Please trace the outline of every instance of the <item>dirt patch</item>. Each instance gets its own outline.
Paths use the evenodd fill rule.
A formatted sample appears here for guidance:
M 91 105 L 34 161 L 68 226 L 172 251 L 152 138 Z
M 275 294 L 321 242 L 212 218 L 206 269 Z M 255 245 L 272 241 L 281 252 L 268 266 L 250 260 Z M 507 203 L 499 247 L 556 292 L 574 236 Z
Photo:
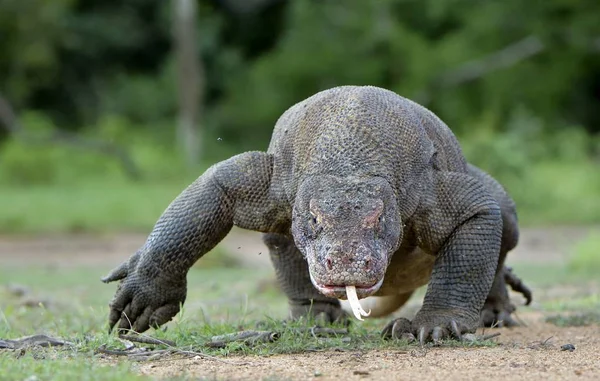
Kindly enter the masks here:
M 559 328 L 549 324 L 539 323 L 529 327 L 494 330 L 503 333 L 498 339 L 499 346 L 482 348 L 469 348 L 431 347 L 426 349 L 388 350 L 361 352 L 354 351 L 344 352 L 333 351 L 264 357 L 252 356 L 231 356 L 225 359 L 233 364 L 207 359 L 172 360 L 156 363 L 145 363 L 140 365 L 140 373 L 160 377 L 170 377 L 184 374 L 211 379 L 236 380 L 385 380 L 396 379 L 409 380 L 413 379 L 432 380 L 561 380 L 573 378 L 591 380 L 600 378 L 600 360 L 598 355 L 600 347 L 600 326 L 586 327 Z M 560 349 L 563 344 L 572 344 L 576 348 L 572 352 Z

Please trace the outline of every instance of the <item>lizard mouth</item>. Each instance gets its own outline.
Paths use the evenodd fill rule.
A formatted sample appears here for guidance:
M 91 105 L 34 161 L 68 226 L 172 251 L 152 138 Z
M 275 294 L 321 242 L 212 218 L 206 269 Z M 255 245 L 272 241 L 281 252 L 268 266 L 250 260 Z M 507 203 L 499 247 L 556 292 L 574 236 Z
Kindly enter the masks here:
M 311 281 L 317 290 L 324 295 L 330 297 L 344 300 L 347 299 L 347 295 L 346 291 L 348 286 L 354 286 L 359 299 L 365 298 L 373 294 L 378 291 L 382 284 L 384 279 L 380 279 L 377 283 L 367 286 L 363 285 L 324 285 L 319 283 L 315 280 L 311 273 L 310 277 Z

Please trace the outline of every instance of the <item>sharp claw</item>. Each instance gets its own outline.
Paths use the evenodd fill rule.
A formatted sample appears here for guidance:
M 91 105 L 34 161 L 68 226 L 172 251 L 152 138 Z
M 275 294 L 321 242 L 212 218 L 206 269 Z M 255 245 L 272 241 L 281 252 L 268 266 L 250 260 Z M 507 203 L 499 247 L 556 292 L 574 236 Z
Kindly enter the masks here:
M 119 321 L 121 319 L 122 313 L 122 309 L 118 309 L 112 306 L 110 307 L 109 320 L 109 328 L 108 333 L 110 334 L 115 326 Z
M 401 335 L 401 339 L 405 340 L 410 343 L 416 341 L 416 337 L 411 333 L 404 333 Z
M 434 343 L 434 344 L 438 344 L 441 340 L 443 336 L 443 331 L 441 327 L 435 327 L 433 330 L 432 335 L 432 339 Z
M 451 326 L 453 333 L 456 337 L 458 340 L 462 340 L 462 335 L 460 331 L 456 322 L 457 321 L 452 320 L 451 322 Z
M 399 339 L 403 336 L 403 334 L 410 331 L 411 322 L 404 318 L 400 318 L 400 319 L 395 320 L 391 328 L 391 334 L 392 338 Z
M 532 295 L 530 291 L 528 291 L 525 295 L 526 300 L 525 305 L 527 306 L 531 304 L 532 300 Z
M 389 326 L 389 325 L 385 327 L 382 332 L 381 335 L 383 338 L 393 338 L 391 333 L 392 331 L 392 330 Z
M 419 331 L 419 342 L 422 347 L 425 343 L 425 327 L 421 327 Z
M 400 332 L 402 332 L 398 323 L 398 321 L 396 321 L 392 326 L 390 331 L 390 335 L 393 339 L 397 339 L 399 338 L 399 334 L 401 335 L 402 333 Z

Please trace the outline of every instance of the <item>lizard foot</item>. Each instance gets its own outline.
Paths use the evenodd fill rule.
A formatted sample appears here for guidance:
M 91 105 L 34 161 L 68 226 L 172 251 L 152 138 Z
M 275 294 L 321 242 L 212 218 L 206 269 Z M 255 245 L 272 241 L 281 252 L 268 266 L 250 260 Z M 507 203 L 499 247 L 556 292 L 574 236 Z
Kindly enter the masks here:
M 422 346 L 426 342 L 431 341 L 435 344 L 439 344 L 442 340 L 453 339 L 462 340 L 463 334 L 475 332 L 476 327 L 465 319 L 458 317 L 449 317 L 441 315 L 432 316 L 428 314 L 418 314 L 412 322 L 405 318 L 401 318 L 395 319 L 388 323 L 381 333 L 384 338 L 395 339 L 404 339 L 410 342 L 418 340 Z
M 487 300 L 481 312 L 480 322 L 480 326 L 485 327 L 513 327 L 519 325 L 510 315 L 517 309 L 507 298 L 493 301 Z
M 485 327 L 510 327 L 519 326 L 519 323 L 514 320 L 511 316 L 516 309 L 515 305 L 511 303 L 507 288 L 508 285 L 515 291 L 521 293 L 526 300 L 525 305 L 529 305 L 532 300 L 532 291 L 513 273 L 511 268 L 505 266 L 500 274 L 498 274 L 491 290 L 482 309 L 480 317 L 480 326 Z
M 178 282 L 171 279 L 166 279 L 149 275 L 144 272 L 149 268 L 138 264 L 139 256 L 135 255 L 115 269 L 108 275 L 101 280 L 106 283 L 120 281 L 115 294 L 110 304 L 109 325 L 109 333 L 118 323 L 118 332 L 125 332 L 132 330 L 139 333 L 146 331 L 151 327 L 155 328 L 170 321 L 179 311 L 186 297 L 186 282 L 185 278 Z

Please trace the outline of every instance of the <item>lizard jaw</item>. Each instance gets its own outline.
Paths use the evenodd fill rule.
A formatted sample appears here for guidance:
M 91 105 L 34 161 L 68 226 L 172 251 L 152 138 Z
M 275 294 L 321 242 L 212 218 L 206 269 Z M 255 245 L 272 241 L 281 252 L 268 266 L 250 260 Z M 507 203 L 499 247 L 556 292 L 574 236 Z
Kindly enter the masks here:
M 373 294 L 378 291 L 382 284 L 384 279 L 382 277 L 376 284 L 366 287 L 362 286 L 350 285 L 323 285 L 319 283 L 313 278 L 312 274 L 309 274 L 312 283 L 317 290 L 322 294 L 326 296 L 343 300 L 348 299 L 347 292 L 347 286 L 354 286 L 356 290 L 358 298 L 359 299 L 365 298 Z

